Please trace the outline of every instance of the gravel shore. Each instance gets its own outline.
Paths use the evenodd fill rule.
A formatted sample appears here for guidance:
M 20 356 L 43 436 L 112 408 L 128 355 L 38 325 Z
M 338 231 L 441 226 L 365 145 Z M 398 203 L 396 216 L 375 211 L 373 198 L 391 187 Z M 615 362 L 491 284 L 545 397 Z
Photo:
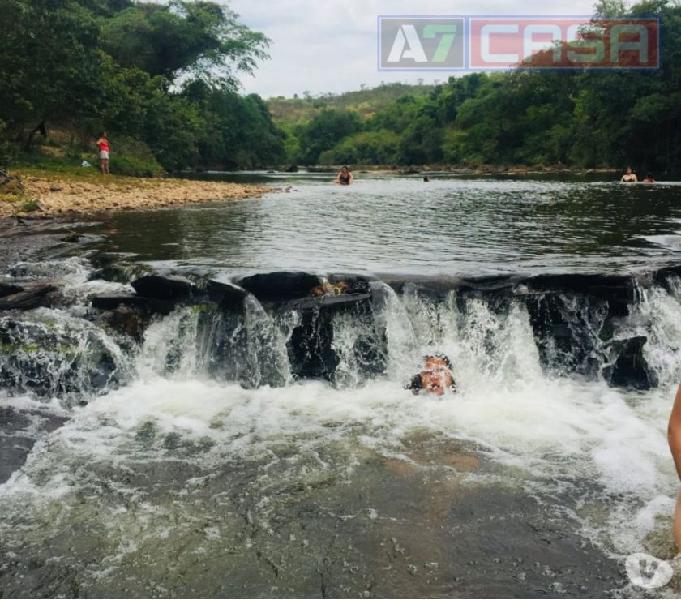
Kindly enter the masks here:
M 92 214 L 104 211 L 160 208 L 168 206 L 214 202 L 260 196 L 272 189 L 262 186 L 183 179 L 148 179 L 114 176 L 106 177 L 78 178 L 49 173 L 43 175 L 20 175 L 25 189 L 24 195 L 15 198 L 5 195 L 0 198 L 0 217 L 28 215 L 38 216 L 43 215 Z

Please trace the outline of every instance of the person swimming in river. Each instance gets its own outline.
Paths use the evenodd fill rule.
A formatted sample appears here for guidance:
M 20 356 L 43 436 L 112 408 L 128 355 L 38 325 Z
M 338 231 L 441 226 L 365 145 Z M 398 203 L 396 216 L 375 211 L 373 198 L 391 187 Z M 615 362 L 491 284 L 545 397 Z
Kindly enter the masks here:
M 422 391 L 430 395 L 443 396 L 446 391 L 456 392 L 456 385 L 451 368 L 451 361 L 446 355 L 440 354 L 428 355 L 424 357 L 425 364 L 421 372 L 413 377 L 410 383 L 406 387 L 415 395 L 419 395 Z
M 653 178 L 652 174 L 647 174 L 645 178 L 643 179 L 643 183 L 648 184 L 654 184 L 655 182 L 654 178 Z
M 638 180 L 636 173 L 633 170 L 631 166 L 628 166 L 625 173 L 621 178 L 621 182 L 626 183 L 636 183 Z
M 348 167 L 344 165 L 340 170 L 335 181 L 339 185 L 350 185 L 353 180 L 353 176 Z

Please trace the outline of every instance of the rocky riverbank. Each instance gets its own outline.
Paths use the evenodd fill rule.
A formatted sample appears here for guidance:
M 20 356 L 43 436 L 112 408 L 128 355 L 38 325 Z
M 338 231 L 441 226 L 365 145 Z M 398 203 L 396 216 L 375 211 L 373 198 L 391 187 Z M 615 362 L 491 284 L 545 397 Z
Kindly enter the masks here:
M 215 202 L 259 196 L 271 189 L 263 186 L 247 185 L 224 182 L 213 182 L 182 179 L 149 179 L 113 176 L 90 175 L 81 177 L 60 173 L 40 172 L 36 174 L 19 172 L 16 179 L 10 180 L 6 190 L 0 185 L 0 218 L 15 216 L 46 216 L 84 214 L 92 214 L 109 211 L 162 208 L 172 206 Z

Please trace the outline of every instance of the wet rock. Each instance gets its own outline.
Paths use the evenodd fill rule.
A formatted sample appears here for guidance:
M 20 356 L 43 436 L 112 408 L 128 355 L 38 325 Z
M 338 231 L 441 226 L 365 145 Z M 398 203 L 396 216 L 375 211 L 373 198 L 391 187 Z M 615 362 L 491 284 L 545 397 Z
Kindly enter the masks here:
M 73 232 L 61 240 L 66 243 L 88 244 L 93 243 L 98 243 L 106 240 L 105 236 L 93 234 L 85 234 Z
M 657 386 L 657 377 L 644 358 L 643 351 L 644 347 L 647 342 L 647 336 L 638 336 L 625 340 L 618 340 L 611 343 L 611 348 L 616 358 L 613 364 L 605 367 L 603 371 L 604 378 L 611 386 L 631 389 L 646 390 Z
M 673 291 L 674 284 L 674 280 L 681 278 L 681 264 L 660 269 L 653 274 L 653 278 L 654 282 L 663 287 L 668 291 Z
M 564 274 L 565 275 L 542 275 L 529 278 L 526 282 L 527 286 L 536 292 L 559 292 L 591 297 L 598 300 L 607 301 L 609 309 L 609 316 L 625 316 L 629 314 L 629 306 L 636 301 L 636 281 L 632 276 Z
M 54 300 L 54 293 L 57 289 L 51 285 L 37 285 L 22 290 L 16 293 L 4 296 L 0 300 L 0 310 L 29 310 L 43 306 L 50 306 Z
M 18 285 L 10 284 L 0 283 L 0 298 L 7 296 L 16 294 L 22 291 L 24 289 Z
M 31 391 L 40 395 L 58 395 L 70 393 L 86 394 L 117 384 L 123 376 L 127 364 L 118 346 L 99 328 L 91 323 L 81 319 L 67 317 L 56 321 L 53 316 L 28 313 L 24 316 L 7 316 L 0 319 L 0 387 L 21 391 Z
M 301 299 L 290 301 L 281 306 L 284 310 L 305 311 L 313 310 L 318 311 L 324 309 L 328 309 L 332 307 L 338 309 L 343 308 L 347 308 L 370 299 L 371 295 L 367 293 L 356 292 L 344 294 L 321 296 Z
M 603 330 L 608 314 L 608 306 L 606 302 L 579 295 L 560 293 L 546 293 L 526 298 L 526 304 L 541 363 L 544 368 L 562 375 L 576 373 L 595 379 L 599 372 L 600 366 L 606 359 L 599 334 Z
M 244 277 L 236 283 L 260 300 L 267 301 L 282 301 L 305 297 L 311 295 L 314 288 L 322 284 L 321 277 L 304 272 L 273 272 Z
M 150 298 L 164 300 L 181 301 L 188 300 L 195 295 L 196 287 L 189 281 L 182 278 L 173 278 L 156 275 L 149 275 L 140 278 L 132 282 L 132 286 L 138 295 Z
M 100 280 L 111 281 L 126 284 L 151 273 L 149 267 L 140 263 L 126 262 L 130 257 L 129 255 L 123 256 L 113 253 L 102 253 L 96 255 L 91 261 L 96 270 L 89 277 L 90 280 Z
M 120 334 L 131 338 L 140 344 L 143 340 L 144 332 L 150 321 L 150 315 L 133 306 L 121 304 L 106 312 L 104 318 L 105 323 L 112 329 Z
M 284 169 L 284 172 L 289 173 L 296 173 L 300 170 L 299 169 L 298 165 L 294 164 L 290 165 Z
M 248 296 L 248 292 L 242 288 L 233 284 L 209 280 L 206 286 L 206 293 L 209 300 L 215 303 L 222 309 L 238 310 L 242 308 L 244 300 Z
M 172 301 L 140 296 L 100 296 L 91 298 L 91 303 L 92 307 L 100 310 L 112 311 L 121 307 L 135 308 L 149 314 L 158 314 L 165 315 L 170 313 L 176 305 Z
M 0 484 L 4 483 L 9 479 L 13 472 L 22 467 L 28 455 L 36 442 L 38 435 L 45 434 L 55 430 L 67 420 L 65 416 L 55 414 L 37 409 L 20 410 L 10 406 L 0 406 L 0 455 L 2 459 L 0 463 Z
M 298 311 L 300 318 L 299 324 L 293 331 L 288 342 L 289 360 L 294 377 L 301 379 L 319 378 L 337 382 L 345 375 L 337 370 L 342 361 L 355 365 L 358 376 L 364 378 L 384 372 L 387 365 L 387 337 L 384 325 L 376 320 L 370 293 L 320 297 L 294 301 L 285 305 L 286 309 Z M 350 337 L 345 337 L 342 344 L 337 341 L 350 323 Z

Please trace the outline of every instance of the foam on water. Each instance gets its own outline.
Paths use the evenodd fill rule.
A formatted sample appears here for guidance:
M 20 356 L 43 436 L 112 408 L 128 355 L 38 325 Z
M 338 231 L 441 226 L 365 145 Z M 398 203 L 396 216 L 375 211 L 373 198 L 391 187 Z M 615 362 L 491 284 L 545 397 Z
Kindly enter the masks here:
M 85 406 L 70 408 L 71 419 L 54 432 L 39 439 L 23 468 L 0 488 L 0 509 L 7 516 L 0 532 L 21 545 L 20 532 L 32 531 L 31 518 L 49 528 L 67 527 L 82 498 L 97 506 L 96 518 L 113 530 L 119 521 L 132 532 L 120 538 L 116 561 L 130 552 L 150 534 L 161 538 L 168 525 L 159 512 L 165 510 L 149 499 L 156 486 L 142 476 L 145 466 L 181 463 L 204 474 L 235 461 L 272 461 L 307 473 L 336 471 L 348 479 L 367 450 L 390 456 L 405 456 L 405 440 L 419 431 L 435 439 L 470 441 L 499 468 L 495 475 L 507 485 L 520 486 L 541 498 L 564 498 L 564 508 L 581 521 L 585 533 L 609 551 L 619 555 L 644 550 L 644 538 L 658 527 L 656 517 L 670 515 L 677 483 L 665 436 L 666 421 L 678 376 L 681 305 L 677 288 L 648 290 L 623 328 L 649 337 L 646 356 L 660 378 L 660 387 L 648 392 L 625 392 L 608 387 L 603 381 L 547 373 L 542 368 L 527 310 L 520 301 L 498 310 L 478 299 L 466 298 L 464 309 L 454 293 L 435 303 L 408 286 L 401 296 L 385 287 L 385 303 L 377 318 L 386 328 L 388 351 L 386 375 L 364 379 L 352 350 L 365 330 L 345 314 L 334 319 L 334 348 L 340 360 L 336 382 L 293 382 L 285 346 L 295 320 L 291 314 L 277 321 L 251 298 L 244 322 L 231 334 L 241 345 L 250 385 L 244 387 L 216 376 L 207 366 L 206 351 L 218 341 L 219 322 L 202 323 L 205 315 L 194 309 L 180 309 L 148 326 L 128 384 L 108 391 Z M 452 359 L 460 393 L 439 398 L 415 397 L 403 388 L 428 352 L 446 352 Z M 83 319 L 61 311 L 42 309 L 28 317 L 63 332 L 82 330 L 92 335 Z M 176 503 L 202 482 L 178 476 Z M 258 386 L 264 369 L 276 370 L 282 387 Z M 26 396 L 1 399 L 18 410 L 35 402 Z M 331 464 L 328 453 L 342 447 L 342 466 Z M 301 463 L 278 456 L 281 448 L 288 446 Z M 261 480 L 263 507 L 268 504 L 267 480 Z M 121 352 L 113 340 L 105 337 L 103 341 L 112 352 Z M 134 505 L 136 517 L 125 515 Z M 60 517 L 51 520 L 57 504 Z

